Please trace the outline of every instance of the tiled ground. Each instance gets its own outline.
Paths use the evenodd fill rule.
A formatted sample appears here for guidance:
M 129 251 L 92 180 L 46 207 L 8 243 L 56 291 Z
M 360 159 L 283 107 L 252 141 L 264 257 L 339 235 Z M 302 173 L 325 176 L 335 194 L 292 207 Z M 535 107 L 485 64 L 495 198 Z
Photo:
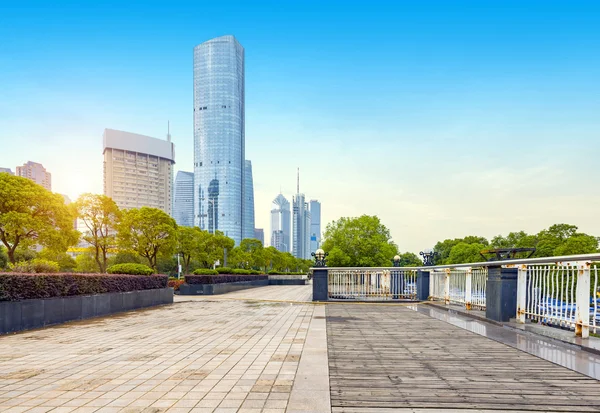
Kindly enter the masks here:
M 264 287 L 247 289 L 233 292 L 221 295 L 207 296 L 175 296 L 175 302 L 212 300 L 231 299 L 265 300 L 284 301 L 312 302 L 312 284 L 303 286 L 268 286 Z
M 149 412 L 253 412 L 278 413 L 286 410 L 315 306 L 268 302 L 246 302 L 242 300 L 205 300 L 186 302 L 160 308 L 122 314 L 118 316 L 73 323 L 9 336 L 0 336 L 0 412 L 6 412 Z

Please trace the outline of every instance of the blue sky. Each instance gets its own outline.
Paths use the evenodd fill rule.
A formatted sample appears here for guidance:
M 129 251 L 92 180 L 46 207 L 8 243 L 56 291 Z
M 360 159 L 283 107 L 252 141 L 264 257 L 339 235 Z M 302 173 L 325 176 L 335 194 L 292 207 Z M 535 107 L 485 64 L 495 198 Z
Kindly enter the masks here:
M 246 49 L 246 152 L 254 167 L 257 227 L 268 228 L 270 203 L 281 189 L 289 199 L 294 191 L 296 166 L 301 168 L 301 191 L 323 202 L 323 222 L 364 213 L 380 215 L 402 250 L 420 251 L 440 239 L 475 234 L 489 237 L 515 229 L 535 232 L 556 222 L 575 223 L 584 231 L 600 236 L 600 208 L 598 152 L 600 145 L 600 3 L 593 1 L 471 1 L 139 2 L 63 2 L 3 1 L 0 9 L 0 166 L 12 168 L 29 160 L 41 162 L 53 173 L 53 189 L 75 198 L 80 192 L 102 192 L 102 130 L 109 127 L 164 138 L 168 119 L 176 147 L 177 169 L 192 170 L 192 48 L 207 39 L 233 33 Z

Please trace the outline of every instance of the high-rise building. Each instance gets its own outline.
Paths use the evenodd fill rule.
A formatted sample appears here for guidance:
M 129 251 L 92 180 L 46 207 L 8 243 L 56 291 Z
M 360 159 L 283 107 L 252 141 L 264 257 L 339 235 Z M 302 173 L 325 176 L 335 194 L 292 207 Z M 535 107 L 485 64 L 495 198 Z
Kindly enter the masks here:
M 11 175 L 14 175 L 11 169 L 9 168 L 4 168 L 0 167 L 0 173 L 7 173 Z
M 254 238 L 255 232 L 255 220 L 254 201 L 253 178 L 251 161 L 247 160 L 245 162 L 245 173 L 244 177 L 245 187 L 243 204 L 244 208 L 243 227 L 243 238 L 248 238 L 250 239 Z
M 42 164 L 29 161 L 21 166 L 16 166 L 16 175 L 27 178 L 33 181 L 42 186 L 51 192 L 51 174 L 44 168 Z
M 255 228 L 254 233 L 254 239 L 260 240 L 264 247 L 264 230 L 261 228 Z
M 201 228 L 210 232 L 218 230 L 233 239 L 238 244 L 245 235 L 245 230 L 251 226 L 244 223 L 247 210 L 244 205 L 246 199 L 245 158 L 245 86 L 244 49 L 233 36 L 222 36 L 202 43 L 194 48 L 193 86 L 194 116 L 194 204 L 195 224 Z
M 173 166 L 175 162 L 174 145 L 170 140 L 163 140 L 132 133 L 109 129 L 105 129 L 103 137 L 104 171 L 104 194 L 112 198 L 119 207 L 126 209 L 146 206 L 160 209 L 171 215 L 172 201 L 172 188 Z
M 179 226 L 194 227 L 194 204 L 193 200 L 194 192 L 194 175 L 192 172 L 178 171 L 176 175 L 174 187 L 172 215 Z
M 321 203 L 317 200 L 312 200 L 309 202 L 310 222 L 310 252 L 313 253 L 320 247 L 321 243 Z
M 282 252 L 291 252 L 291 239 L 290 234 L 291 214 L 289 201 L 281 194 L 280 194 L 273 200 L 271 212 L 271 241 L 270 245 Z
M 308 205 L 305 201 L 305 194 L 298 193 L 293 198 L 293 216 L 292 220 L 293 232 L 293 249 L 292 253 L 295 257 L 303 259 L 310 259 L 310 214 Z

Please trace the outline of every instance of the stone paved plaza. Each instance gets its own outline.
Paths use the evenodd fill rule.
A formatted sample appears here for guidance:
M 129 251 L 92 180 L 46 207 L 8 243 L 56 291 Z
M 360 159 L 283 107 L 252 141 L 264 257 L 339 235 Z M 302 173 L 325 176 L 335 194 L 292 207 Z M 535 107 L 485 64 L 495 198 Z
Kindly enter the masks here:
M 600 411 L 600 382 L 591 378 L 423 313 L 413 304 L 355 304 L 345 303 L 315 304 L 311 303 L 311 286 L 269 286 L 209 297 L 177 297 L 173 305 L 67 324 L 0 337 L 0 412 L 142 412 L 146 413 L 181 412 L 349 413 L 467 411 Z

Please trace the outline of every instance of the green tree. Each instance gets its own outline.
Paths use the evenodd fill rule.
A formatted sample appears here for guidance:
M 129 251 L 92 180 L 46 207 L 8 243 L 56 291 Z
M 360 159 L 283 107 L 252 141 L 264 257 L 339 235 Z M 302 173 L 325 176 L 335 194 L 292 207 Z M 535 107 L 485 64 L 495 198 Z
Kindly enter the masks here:
M 0 173 L 0 240 L 6 248 L 9 261 L 15 264 L 15 250 L 19 247 L 27 247 L 36 244 L 44 246 L 50 246 L 56 250 L 66 251 L 69 246 L 76 244 L 79 238 L 79 233 L 73 228 L 74 216 L 65 204 L 62 196 L 52 193 L 41 186 L 28 179 L 10 175 L 6 173 Z
M 478 243 L 469 244 L 465 242 L 460 242 L 451 249 L 450 254 L 447 260 L 446 264 L 455 264 L 468 263 L 479 262 L 484 261 L 479 251 L 486 249 L 486 245 Z
M 197 227 L 189 227 L 179 226 L 177 229 L 177 252 L 180 256 L 184 274 L 189 274 L 190 264 L 192 260 L 201 246 L 201 242 L 203 234 L 201 229 Z
M 108 253 L 110 249 L 114 249 L 117 245 L 116 234 L 116 227 L 121 215 L 119 208 L 109 196 L 92 194 L 87 193 L 80 196 L 74 205 L 77 212 L 78 216 L 83 222 L 87 230 L 83 237 L 84 240 L 90 244 L 94 251 L 94 256 L 101 273 L 105 273 L 108 266 Z
M 167 255 L 173 253 L 176 248 L 176 234 L 177 226 L 174 219 L 161 210 L 155 208 L 145 207 L 138 209 L 132 209 L 124 212 L 121 220 L 118 226 L 118 233 L 117 235 L 119 247 L 128 250 L 132 250 L 142 257 L 146 258 L 151 268 L 157 271 L 157 258 L 160 254 Z
M 61 251 L 55 251 L 50 248 L 45 248 L 38 254 L 38 258 L 40 258 L 48 261 L 52 261 L 58 263 L 61 272 L 73 272 L 77 265 L 76 260 L 66 253 Z
M 575 233 L 567 239 L 554 250 L 554 255 L 559 256 L 568 255 L 585 254 L 598 252 L 598 238 L 590 235 Z
M 328 265 L 333 266 L 349 266 L 366 267 L 391 266 L 393 256 L 397 253 L 397 247 L 391 240 L 390 232 L 381 222 L 377 216 L 364 215 L 356 218 L 342 218 L 327 225 L 322 246 L 325 251 L 329 252 Z
M 6 252 L 6 250 L 1 244 L 0 247 L 0 270 L 1 270 L 7 267 L 8 261 L 8 256 Z
M 423 262 L 421 258 L 415 254 L 410 252 L 405 252 L 407 253 L 399 254 L 400 258 L 400 267 L 412 267 L 419 266 L 423 265 Z
M 98 265 L 95 259 L 91 250 L 89 250 L 76 256 L 75 259 L 76 264 L 75 268 L 75 272 L 80 273 L 98 273 L 99 271 Z

